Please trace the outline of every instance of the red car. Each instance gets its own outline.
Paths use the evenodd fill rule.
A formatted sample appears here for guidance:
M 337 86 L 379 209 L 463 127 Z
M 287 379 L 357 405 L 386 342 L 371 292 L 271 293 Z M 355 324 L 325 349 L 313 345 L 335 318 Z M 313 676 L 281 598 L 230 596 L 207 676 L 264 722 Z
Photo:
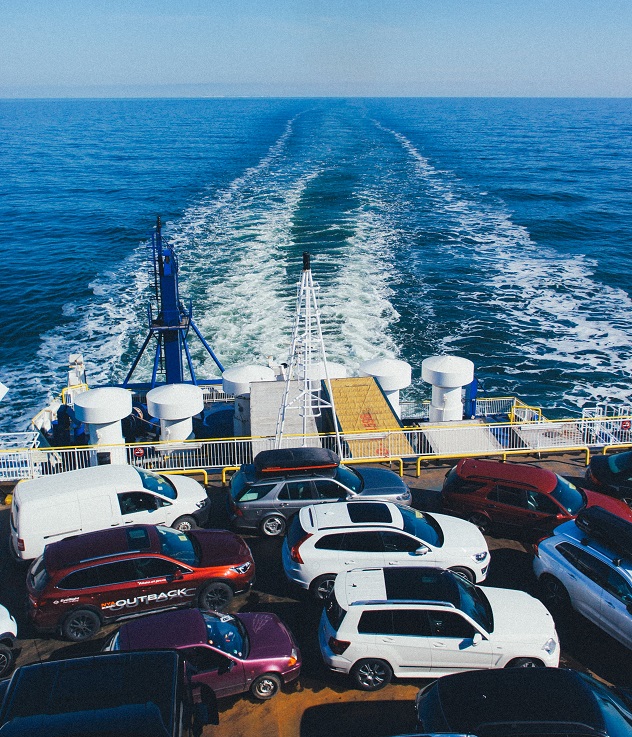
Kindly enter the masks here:
M 239 536 L 225 530 L 192 530 L 185 533 L 170 528 L 150 525 L 134 525 L 75 536 L 47 545 L 42 556 L 33 562 L 27 574 L 28 616 L 35 628 L 42 631 L 60 631 L 65 638 L 77 642 L 91 637 L 106 623 L 159 611 L 196 605 L 203 609 L 221 610 L 227 606 L 235 594 L 248 590 L 254 579 L 255 567 L 250 549 Z
M 532 465 L 489 460 L 463 459 L 447 473 L 442 490 L 442 502 L 444 511 L 464 518 L 474 523 L 484 532 L 488 532 L 493 528 L 505 528 L 522 533 L 547 534 L 556 526 L 575 517 L 583 509 L 590 506 L 599 506 L 632 522 L 632 509 L 624 502 L 596 492 L 575 487 L 572 483 L 551 471 Z

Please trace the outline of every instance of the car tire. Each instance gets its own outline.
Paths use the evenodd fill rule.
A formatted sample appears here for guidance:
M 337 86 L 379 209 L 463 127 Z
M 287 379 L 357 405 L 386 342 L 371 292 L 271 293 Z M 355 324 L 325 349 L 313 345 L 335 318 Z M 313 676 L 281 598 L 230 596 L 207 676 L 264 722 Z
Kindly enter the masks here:
M 558 579 L 551 575 L 545 574 L 540 577 L 539 584 L 541 593 L 541 597 L 546 606 L 553 612 L 559 614 L 565 614 L 569 613 L 572 607 L 571 599 L 564 585 Z
M 198 527 L 196 520 L 192 516 L 188 515 L 183 515 L 175 520 L 171 526 L 172 528 L 177 530 L 181 532 L 186 532 L 193 529 L 197 529 Z
M 64 638 L 72 642 L 81 642 L 89 639 L 97 633 L 101 627 L 101 621 L 97 613 L 88 609 L 78 609 L 68 615 L 64 620 L 61 629 L 62 634 Z
M 455 566 L 457 567 L 451 567 L 449 570 L 458 575 L 464 578 L 471 583 L 476 584 L 475 575 L 472 570 L 465 567 Z
M 262 534 L 268 537 L 275 537 L 282 536 L 285 532 L 287 524 L 285 518 L 280 515 L 272 515 L 265 518 L 261 523 L 260 527 Z
M 0 679 L 10 672 L 13 666 L 15 658 L 15 654 L 11 647 L 6 645 L 0 644 Z
M 336 574 L 323 574 L 312 581 L 310 585 L 310 592 L 318 601 L 324 601 L 329 595 L 333 589 L 335 582 Z
M 352 678 L 359 689 L 366 691 L 376 691 L 386 686 L 391 681 L 393 674 L 392 667 L 384 660 L 370 658 L 361 660 L 354 664 L 350 672 Z
M 522 658 L 517 658 L 509 662 L 505 667 L 510 668 L 537 668 L 544 667 L 544 664 L 539 659 L 527 657 Z
M 204 586 L 200 591 L 198 598 L 199 609 L 206 610 L 223 611 L 229 605 L 233 598 L 234 594 L 232 588 L 226 583 L 219 581 L 212 581 Z
M 270 699 L 281 689 L 281 679 L 276 673 L 267 673 L 259 676 L 251 683 L 250 690 L 252 696 L 258 700 L 263 701 Z
M 485 514 L 481 512 L 473 512 L 467 517 L 467 521 L 468 521 L 478 527 L 482 534 L 488 534 L 491 528 L 491 521 L 489 517 Z

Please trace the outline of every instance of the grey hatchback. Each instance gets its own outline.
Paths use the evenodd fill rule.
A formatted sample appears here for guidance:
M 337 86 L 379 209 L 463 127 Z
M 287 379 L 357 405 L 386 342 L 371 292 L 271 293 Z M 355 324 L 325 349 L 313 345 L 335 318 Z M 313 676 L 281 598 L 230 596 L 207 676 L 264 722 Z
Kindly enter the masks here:
M 360 469 L 344 466 L 333 451 L 320 448 L 292 448 L 259 452 L 253 464 L 244 464 L 232 478 L 229 499 L 229 510 L 231 522 L 235 528 L 242 530 L 258 530 L 266 536 L 279 536 L 285 533 L 287 520 L 303 507 L 312 504 L 354 500 L 388 501 L 410 506 L 412 498 L 409 488 L 398 475 L 387 469 L 373 467 Z

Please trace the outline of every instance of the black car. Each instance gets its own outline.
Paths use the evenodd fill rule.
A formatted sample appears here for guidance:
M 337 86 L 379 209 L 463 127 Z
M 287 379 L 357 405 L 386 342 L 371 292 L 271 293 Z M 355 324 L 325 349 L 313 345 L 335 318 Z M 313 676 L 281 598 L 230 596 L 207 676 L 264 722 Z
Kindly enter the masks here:
M 569 669 L 541 668 L 503 670 L 476 670 L 443 677 L 419 691 L 416 701 L 418 731 L 428 733 L 459 733 L 475 735 L 479 737 L 514 737 L 537 734 L 541 737 L 568 735 L 600 737 L 617 737 L 621 735 L 632 735 L 632 692 L 609 687 L 589 676 Z
M 598 491 L 620 498 L 632 498 L 632 450 L 609 455 L 593 455 L 586 471 L 586 480 Z

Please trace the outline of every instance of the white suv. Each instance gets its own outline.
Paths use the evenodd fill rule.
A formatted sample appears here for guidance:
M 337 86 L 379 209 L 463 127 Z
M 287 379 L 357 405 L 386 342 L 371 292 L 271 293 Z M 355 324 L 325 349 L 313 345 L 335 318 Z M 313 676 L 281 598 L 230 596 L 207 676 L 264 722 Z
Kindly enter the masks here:
M 557 667 L 559 662 L 559 641 L 551 615 L 541 602 L 522 591 L 486 587 L 482 589 L 451 572 L 435 568 L 353 569 L 340 574 L 322 613 L 319 629 L 319 645 L 325 664 L 334 671 L 350 674 L 358 688 L 368 691 L 376 690 L 388 684 L 393 676 L 411 678 L 438 677 L 467 670 L 512 667 Z
M 337 573 L 355 567 L 412 566 L 434 566 L 451 569 L 473 582 L 480 582 L 485 579 L 489 563 L 489 551 L 483 535 L 475 525 L 455 517 L 439 514 L 431 514 L 388 502 L 355 501 L 305 507 L 293 519 L 284 542 L 282 552 L 284 571 L 289 580 L 312 592 L 316 598 L 323 599 L 331 592 Z
M 624 645 L 632 650 L 632 524 L 598 507 L 592 507 L 581 512 L 577 519 L 558 526 L 551 536 L 539 542 L 535 549 L 534 571 L 541 585 L 542 598 L 555 614 L 564 614 L 573 608 Z

